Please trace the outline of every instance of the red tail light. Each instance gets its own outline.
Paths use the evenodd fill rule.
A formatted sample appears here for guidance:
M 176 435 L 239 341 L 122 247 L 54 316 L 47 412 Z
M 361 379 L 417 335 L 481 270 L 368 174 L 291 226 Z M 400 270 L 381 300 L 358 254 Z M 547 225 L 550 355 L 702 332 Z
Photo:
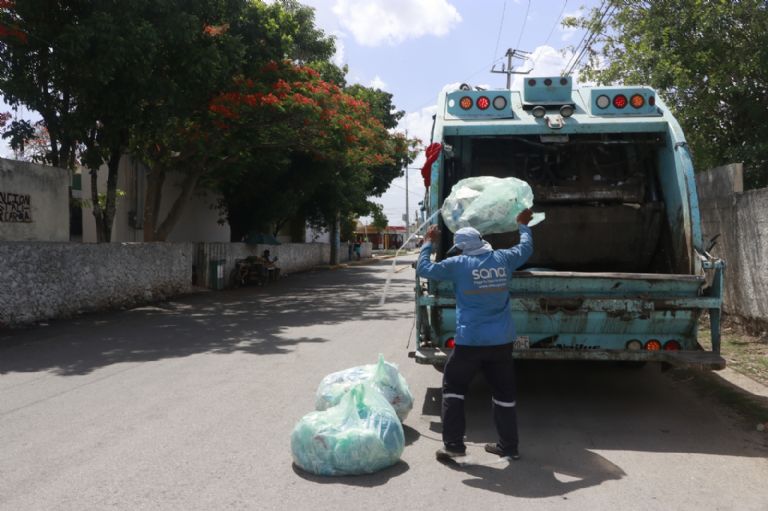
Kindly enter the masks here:
M 489 108 L 490 104 L 490 102 L 489 98 L 485 96 L 482 96 L 477 99 L 476 104 L 477 108 L 481 110 L 485 110 Z
M 658 351 L 662 349 L 662 345 L 661 342 L 655 339 L 650 339 L 652 340 L 647 341 L 645 345 L 645 349 L 648 351 Z
M 452 349 L 454 348 L 456 343 L 455 342 L 454 338 L 449 338 L 445 343 L 445 347 L 448 348 Z
M 626 96 L 622 94 L 617 94 L 613 99 L 613 106 L 618 109 L 622 109 L 626 107 L 628 102 L 627 98 Z
M 679 342 L 675 340 L 669 340 L 671 341 L 667 341 L 664 345 L 664 350 L 667 351 L 677 351 L 681 350 L 681 346 Z

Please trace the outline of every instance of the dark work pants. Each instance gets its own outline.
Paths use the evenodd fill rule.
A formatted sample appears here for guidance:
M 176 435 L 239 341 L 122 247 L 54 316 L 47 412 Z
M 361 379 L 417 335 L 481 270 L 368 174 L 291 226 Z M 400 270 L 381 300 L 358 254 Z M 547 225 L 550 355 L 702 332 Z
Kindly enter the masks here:
M 465 450 L 464 437 L 466 426 L 464 404 L 469 385 L 478 371 L 482 372 L 492 389 L 492 405 L 493 417 L 499 438 L 498 443 L 504 451 L 517 452 L 518 444 L 516 405 L 516 391 L 514 377 L 514 368 L 512 356 L 512 343 L 498 346 L 469 346 L 457 345 L 446 362 L 443 378 L 442 418 L 443 426 L 443 442 L 449 449 L 461 451 Z

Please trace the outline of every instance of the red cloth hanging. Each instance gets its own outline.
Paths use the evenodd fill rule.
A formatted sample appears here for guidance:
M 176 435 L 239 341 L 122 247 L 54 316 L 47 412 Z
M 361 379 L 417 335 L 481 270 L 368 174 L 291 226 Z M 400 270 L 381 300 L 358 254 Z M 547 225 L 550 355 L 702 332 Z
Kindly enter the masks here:
M 420 172 L 424 181 L 425 187 L 429 187 L 431 183 L 431 169 L 432 165 L 437 159 L 441 153 L 443 147 L 441 143 L 431 143 L 426 149 L 426 161 Z

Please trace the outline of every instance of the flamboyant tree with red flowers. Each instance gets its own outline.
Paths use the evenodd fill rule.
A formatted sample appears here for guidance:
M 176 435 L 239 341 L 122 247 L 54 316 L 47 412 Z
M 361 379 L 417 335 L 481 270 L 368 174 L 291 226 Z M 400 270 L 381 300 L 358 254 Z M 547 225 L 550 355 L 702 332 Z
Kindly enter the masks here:
M 206 111 L 193 121 L 174 128 L 174 134 L 166 138 L 163 147 L 155 142 L 150 152 L 154 151 L 153 179 L 162 180 L 160 169 L 184 171 L 186 177 L 180 197 L 189 197 L 201 180 L 211 183 L 224 194 L 223 207 L 233 232 L 233 239 L 239 239 L 252 228 L 275 230 L 297 214 L 327 225 L 335 214 L 365 214 L 372 208 L 367 198 L 382 181 L 388 183 L 401 169 L 408 156 L 408 144 L 403 136 L 391 133 L 371 110 L 369 104 L 344 91 L 340 86 L 325 80 L 314 69 L 287 61 L 270 61 L 250 78 L 241 76 L 233 79 L 230 87 L 212 98 Z M 164 239 L 178 216 L 176 208 L 162 222 L 157 218 L 158 204 L 148 202 L 144 217 L 146 239 Z M 161 188 L 162 181 L 149 184 L 155 192 Z M 184 198 L 176 203 L 183 206 Z
M 372 205 L 366 198 L 383 192 L 408 159 L 408 145 L 403 137 L 391 133 L 393 117 L 390 94 L 344 86 L 344 70 L 331 64 L 335 42 L 315 27 L 313 10 L 293 0 L 133 0 L 129 2 L 51 2 L 47 0 L 0 0 L 0 90 L 9 104 L 22 105 L 39 113 L 50 138 L 47 163 L 73 168 L 76 156 L 90 170 L 93 208 L 99 241 L 110 241 L 116 205 L 119 159 L 131 153 L 149 166 L 143 220 L 145 240 L 165 240 L 194 192 L 202 188 L 223 192 L 222 209 L 236 231 L 283 223 L 292 215 L 327 225 L 341 214 L 366 214 Z M 183 176 L 182 192 L 166 196 L 163 184 L 170 172 Z M 107 169 L 106 199 L 102 208 L 96 177 Z M 377 108 L 369 109 L 372 97 Z

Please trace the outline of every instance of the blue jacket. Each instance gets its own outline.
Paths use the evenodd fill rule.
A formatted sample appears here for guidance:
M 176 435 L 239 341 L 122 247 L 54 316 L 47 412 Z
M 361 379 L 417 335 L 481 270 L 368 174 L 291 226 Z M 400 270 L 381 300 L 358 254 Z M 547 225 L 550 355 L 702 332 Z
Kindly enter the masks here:
M 485 346 L 505 344 L 515 341 L 515 332 L 511 315 L 509 291 L 507 281 L 513 272 L 528 260 L 533 251 L 533 242 L 530 228 L 522 223 L 519 227 L 520 233 L 520 243 L 509 249 L 494 250 L 485 254 L 472 256 L 462 255 L 451 257 L 436 263 L 430 262 L 431 243 L 427 242 L 421 247 L 416 272 L 421 277 L 437 280 L 449 280 L 453 282 L 456 298 L 456 344 L 475 346 Z

